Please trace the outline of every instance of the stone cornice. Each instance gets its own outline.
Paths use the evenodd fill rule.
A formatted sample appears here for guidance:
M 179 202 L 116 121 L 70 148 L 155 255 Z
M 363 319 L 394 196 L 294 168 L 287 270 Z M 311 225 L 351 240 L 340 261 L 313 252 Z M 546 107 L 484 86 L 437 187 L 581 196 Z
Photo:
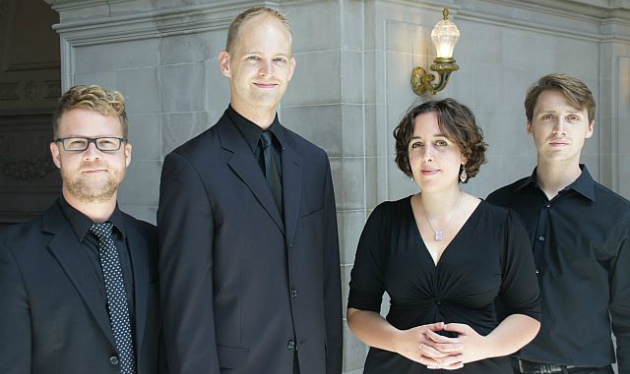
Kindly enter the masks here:
M 279 1 L 254 1 L 250 0 L 230 1 L 213 2 L 209 4 L 191 5 L 174 8 L 133 13 L 110 15 L 101 15 L 89 18 L 67 19 L 52 27 L 59 33 L 63 35 L 64 40 L 73 45 L 83 45 L 98 44 L 123 40 L 133 40 L 218 29 L 227 28 L 235 15 L 252 6 L 264 5 L 279 8 Z M 52 7 L 63 15 L 65 11 L 88 6 L 85 1 L 77 0 L 45 0 L 57 4 Z M 88 2 L 93 6 L 110 5 L 121 0 L 98 0 Z

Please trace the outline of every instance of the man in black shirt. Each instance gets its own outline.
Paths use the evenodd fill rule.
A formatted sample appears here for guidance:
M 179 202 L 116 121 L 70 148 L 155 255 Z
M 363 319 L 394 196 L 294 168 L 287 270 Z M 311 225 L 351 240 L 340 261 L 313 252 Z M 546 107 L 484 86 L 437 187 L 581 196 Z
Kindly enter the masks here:
M 132 148 L 127 139 L 127 121 L 123 97 L 120 93 L 107 91 L 98 86 L 75 86 L 62 96 L 53 122 L 54 139 L 50 144 L 52 159 L 62 175 L 62 194 L 42 216 L 28 223 L 8 227 L 0 235 L 0 372 L 4 374 L 113 374 L 154 374 L 158 372 L 158 346 L 160 330 L 157 282 L 157 234 L 154 226 L 135 219 L 119 210 L 117 203 L 117 189 L 122 182 L 131 159 Z
M 593 180 L 586 167 L 578 162 L 585 140 L 593 135 L 595 102 L 591 92 L 581 80 L 563 75 L 546 75 L 529 89 L 525 102 L 528 133 L 533 137 L 537 150 L 537 166 L 531 175 L 499 189 L 488 196 L 488 202 L 514 209 L 527 227 L 532 243 L 543 301 L 541 329 L 537 337 L 516 355 L 513 364 L 517 373 L 613 373 L 611 364 L 616 361 L 610 330 L 616 336 L 618 373 L 630 374 L 630 202 Z

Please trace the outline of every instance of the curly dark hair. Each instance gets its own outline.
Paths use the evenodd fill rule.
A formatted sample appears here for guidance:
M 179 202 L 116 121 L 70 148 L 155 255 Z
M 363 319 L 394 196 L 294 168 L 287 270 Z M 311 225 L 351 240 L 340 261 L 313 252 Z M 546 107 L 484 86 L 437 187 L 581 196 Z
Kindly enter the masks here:
M 422 113 L 436 112 L 440 131 L 450 140 L 457 144 L 462 154 L 469 161 L 464 165 L 468 178 L 465 183 L 478 174 L 481 165 L 487 162 L 485 155 L 488 146 L 483 139 L 483 130 L 477 126 L 473 112 L 466 106 L 453 99 L 448 98 L 441 100 L 432 100 L 410 108 L 393 132 L 396 142 L 396 162 L 398 166 L 407 176 L 412 177 L 412 172 L 409 159 L 409 144 L 413 135 L 415 118 Z

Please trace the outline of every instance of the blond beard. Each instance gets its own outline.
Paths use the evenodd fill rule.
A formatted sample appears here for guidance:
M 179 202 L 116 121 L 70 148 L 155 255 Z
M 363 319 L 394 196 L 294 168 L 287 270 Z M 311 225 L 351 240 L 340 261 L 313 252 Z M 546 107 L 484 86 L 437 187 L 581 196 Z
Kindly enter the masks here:
M 64 175 L 63 169 L 61 169 L 63 183 L 69 193 L 78 200 L 83 203 L 101 203 L 109 201 L 116 192 L 122 181 L 124 178 L 125 170 L 124 168 L 122 174 L 119 179 L 114 175 L 109 175 L 105 184 L 97 188 L 88 186 L 79 178 L 73 178 L 68 175 Z

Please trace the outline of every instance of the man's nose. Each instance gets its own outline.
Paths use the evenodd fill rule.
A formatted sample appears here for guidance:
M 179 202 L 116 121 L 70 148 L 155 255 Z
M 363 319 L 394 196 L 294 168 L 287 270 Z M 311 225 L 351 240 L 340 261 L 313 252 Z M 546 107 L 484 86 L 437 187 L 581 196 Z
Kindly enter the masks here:
M 100 159 L 102 156 L 102 152 L 97 149 L 96 144 L 95 142 L 90 142 L 87 149 L 83 152 L 83 156 L 84 160 L 89 160 Z
M 259 75 L 263 77 L 267 77 L 272 75 L 272 64 L 270 60 L 264 60 L 261 64 L 259 71 Z

